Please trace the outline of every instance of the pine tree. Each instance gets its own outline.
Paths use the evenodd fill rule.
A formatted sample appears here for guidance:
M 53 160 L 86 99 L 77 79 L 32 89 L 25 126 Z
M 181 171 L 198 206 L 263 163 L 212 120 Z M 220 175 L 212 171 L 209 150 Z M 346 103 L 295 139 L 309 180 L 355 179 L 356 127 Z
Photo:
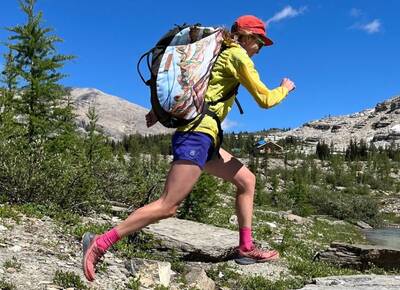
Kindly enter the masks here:
M 52 29 L 41 27 L 42 12 L 35 14 L 34 10 L 35 0 L 20 1 L 21 10 L 26 14 L 26 23 L 6 29 L 11 33 L 7 46 L 9 51 L 5 58 L 5 68 L 2 74 L 2 80 L 5 85 L 2 96 L 3 118 L 0 140 L 1 151 L 0 164 L 0 193 L 6 193 L 10 201 L 18 202 L 31 201 L 40 195 L 45 196 L 46 189 L 51 194 L 55 193 L 53 187 L 60 175 L 66 171 L 64 162 L 61 153 L 65 153 L 65 143 L 73 144 L 72 138 L 76 138 L 70 104 L 64 100 L 65 90 L 58 82 L 65 76 L 59 72 L 65 62 L 73 57 L 56 54 L 55 43 L 62 40 L 57 37 L 49 34 Z M 68 158 L 69 154 L 65 154 L 63 158 Z M 75 152 L 72 148 L 69 152 Z
M 7 45 L 10 50 L 10 58 L 5 70 L 12 74 L 13 78 L 7 78 L 11 81 L 18 79 L 17 91 L 19 98 L 14 97 L 11 105 L 15 115 L 24 120 L 18 124 L 22 127 L 26 139 L 29 144 L 42 141 L 60 134 L 69 125 L 67 121 L 72 121 L 71 107 L 66 104 L 64 99 L 65 91 L 58 83 L 65 75 L 58 71 L 63 67 L 65 61 L 72 59 L 72 56 L 59 55 L 56 52 L 55 44 L 62 41 L 56 36 L 48 34 L 53 30 L 50 28 L 44 28 L 41 26 L 42 18 L 42 12 L 35 14 L 34 10 L 35 0 L 25 0 L 20 2 L 21 8 L 28 18 L 25 24 L 12 27 L 7 29 L 14 35 L 9 36 L 10 43 Z M 9 84 L 14 86 L 14 83 Z

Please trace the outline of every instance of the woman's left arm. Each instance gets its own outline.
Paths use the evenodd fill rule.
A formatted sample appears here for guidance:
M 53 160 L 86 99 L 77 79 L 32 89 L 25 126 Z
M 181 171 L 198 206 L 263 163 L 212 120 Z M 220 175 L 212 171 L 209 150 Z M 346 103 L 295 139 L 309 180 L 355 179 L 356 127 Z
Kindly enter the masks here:
M 288 94 L 289 92 L 288 88 L 282 85 L 274 89 L 270 89 L 261 81 L 258 73 L 255 68 L 253 63 L 250 58 L 240 57 L 234 59 L 231 63 L 230 69 L 235 78 L 247 89 L 254 98 L 261 108 L 270 108 L 281 102 Z

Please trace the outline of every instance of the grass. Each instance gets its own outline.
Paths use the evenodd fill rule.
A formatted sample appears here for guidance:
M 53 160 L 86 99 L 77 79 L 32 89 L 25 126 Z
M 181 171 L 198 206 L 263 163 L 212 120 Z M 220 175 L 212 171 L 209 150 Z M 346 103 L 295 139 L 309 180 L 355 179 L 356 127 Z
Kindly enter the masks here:
M 87 290 L 89 289 L 81 279 L 78 275 L 73 272 L 67 271 L 63 271 L 57 270 L 55 273 L 53 280 L 53 283 L 64 288 L 73 288 L 77 290 Z
M 265 240 L 274 248 L 279 250 L 283 259 L 289 270 L 289 277 L 282 277 L 275 281 L 268 280 L 260 276 L 252 277 L 239 276 L 237 272 L 224 264 L 206 272 L 216 283 L 218 287 L 229 287 L 233 289 L 294 289 L 301 288 L 305 283 L 313 278 L 334 275 L 346 275 L 362 273 L 356 270 L 342 268 L 323 262 L 314 262 L 313 257 L 317 252 L 325 250 L 333 240 L 350 243 L 366 243 L 363 235 L 356 227 L 349 223 L 337 223 L 319 218 L 308 217 L 307 222 L 303 224 L 296 224 L 279 215 L 268 212 L 273 210 L 269 204 L 262 206 L 255 206 L 254 217 L 254 239 L 259 240 Z M 19 221 L 21 217 L 21 213 L 39 218 L 50 216 L 61 226 L 64 233 L 72 235 L 80 240 L 84 232 L 101 233 L 110 228 L 111 224 L 100 224 L 90 223 L 82 224 L 82 218 L 75 214 L 59 210 L 53 207 L 40 206 L 32 204 L 27 204 L 22 206 L 16 206 L 4 205 L 0 207 L 0 218 L 9 218 Z M 159 247 L 160 242 L 150 235 L 141 232 L 134 238 L 125 238 L 111 248 L 118 256 L 128 259 L 133 257 L 170 262 L 173 270 L 179 274 L 176 280 L 185 280 L 186 266 L 179 254 L 172 250 L 166 253 L 161 254 L 154 250 Z M 209 218 L 209 223 L 218 226 L 236 230 L 237 226 L 229 223 L 229 219 L 234 213 L 234 198 L 225 203 L 219 203 L 213 211 Z M 54 279 L 61 287 L 74 287 L 78 289 L 87 289 L 85 285 L 74 273 L 57 271 Z M 374 266 L 365 272 L 378 274 L 398 273 L 398 271 L 387 271 Z M 138 279 L 132 278 L 126 286 L 127 289 L 139 289 L 140 283 Z M 4 267 L 14 267 L 13 260 L 5 262 Z M 265 222 L 275 223 L 277 227 L 272 229 Z M 100 270 L 106 271 L 106 267 Z
M 6 269 L 13 268 L 18 271 L 20 271 L 22 266 L 22 264 L 18 262 L 16 257 L 13 256 L 11 259 L 7 260 L 3 263 L 3 267 Z
M 0 282 L 0 289 L 3 290 L 15 290 L 17 289 L 15 285 L 10 282 L 8 282 L 4 279 L 1 279 Z

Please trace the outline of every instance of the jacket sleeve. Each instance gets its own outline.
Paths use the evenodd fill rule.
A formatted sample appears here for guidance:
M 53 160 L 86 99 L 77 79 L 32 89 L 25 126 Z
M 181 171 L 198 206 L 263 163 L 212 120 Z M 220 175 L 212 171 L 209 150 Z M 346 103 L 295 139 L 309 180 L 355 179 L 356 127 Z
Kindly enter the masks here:
M 237 53 L 232 53 L 230 58 L 227 64 L 228 69 L 230 70 L 235 79 L 239 81 L 250 93 L 254 98 L 261 108 L 270 108 L 281 102 L 288 94 L 288 90 L 284 87 L 280 86 L 276 88 L 271 90 L 261 81 L 258 73 L 254 66 L 253 62 L 248 56 L 243 53 L 236 50 Z

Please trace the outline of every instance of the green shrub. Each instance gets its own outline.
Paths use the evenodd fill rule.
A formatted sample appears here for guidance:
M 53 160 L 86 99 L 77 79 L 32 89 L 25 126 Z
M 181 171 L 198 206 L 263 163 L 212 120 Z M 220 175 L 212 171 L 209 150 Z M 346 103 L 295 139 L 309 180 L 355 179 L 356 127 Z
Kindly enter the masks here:
M 15 285 L 10 282 L 5 281 L 7 280 L 1 279 L 0 282 L 0 289 L 3 290 L 15 290 L 17 289 Z
M 89 289 L 81 279 L 78 275 L 73 272 L 67 271 L 66 272 L 59 270 L 58 269 L 55 273 L 53 280 L 53 283 L 64 288 L 70 288 L 72 287 L 78 290 L 85 290 Z
M 314 197 L 310 201 L 316 209 L 318 214 L 329 215 L 338 219 L 353 221 L 362 220 L 371 224 L 379 224 L 381 219 L 379 212 L 379 207 L 377 202 L 371 196 L 365 195 L 357 195 L 346 193 L 327 191 L 316 191 Z
M 189 196 L 185 200 L 179 209 L 178 216 L 179 218 L 188 219 L 200 222 L 205 222 L 208 218 L 210 213 L 219 200 L 218 193 L 219 184 L 216 178 L 204 172 L 200 178 L 193 189 Z

